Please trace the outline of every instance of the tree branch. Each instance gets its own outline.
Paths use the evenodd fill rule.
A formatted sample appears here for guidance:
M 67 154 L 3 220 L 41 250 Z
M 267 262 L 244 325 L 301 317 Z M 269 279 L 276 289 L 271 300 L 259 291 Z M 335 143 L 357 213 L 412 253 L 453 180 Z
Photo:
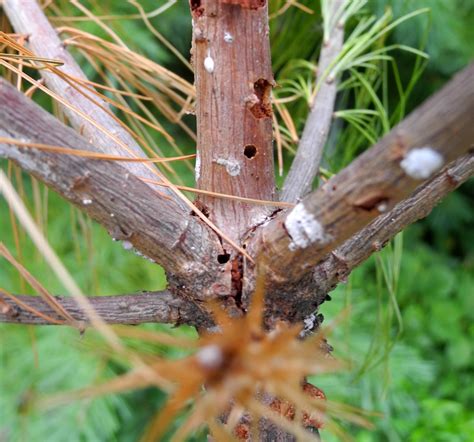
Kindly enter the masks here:
M 325 257 L 316 267 L 313 273 L 313 279 L 316 285 L 316 292 L 321 299 L 340 282 L 345 280 L 352 270 L 382 248 L 398 233 L 411 224 L 429 215 L 432 209 L 448 194 L 454 190 L 474 175 L 474 152 L 470 152 L 452 163 L 443 171 L 430 181 L 416 189 L 413 195 L 397 204 L 391 211 L 378 217 L 370 224 L 347 241 L 334 252 Z
M 326 298 L 327 293 L 334 289 L 340 282 L 345 282 L 351 271 L 376 252 L 380 250 L 398 233 L 411 224 L 429 215 L 432 209 L 448 194 L 454 190 L 474 175 L 474 152 L 472 151 L 451 163 L 433 178 L 415 190 L 411 196 L 397 204 L 393 209 L 378 217 L 374 221 L 350 238 L 334 251 L 327 254 L 315 267 L 309 268 L 307 273 L 299 280 L 279 281 L 269 281 L 267 285 L 267 296 L 268 318 L 270 322 L 280 319 L 296 322 L 307 318 L 310 313 L 316 311 Z M 249 299 L 249 293 L 246 293 L 246 303 Z M 319 321 L 315 320 L 315 328 Z
M 299 145 L 283 187 L 281 200 L 291 202 L 296 202 L 310 191 L 314 180 L 318 172 L 325 144 L 330 130 L 337 91 L 337 80 L 329 75 L 328 69 L 338 56 L 343 46 L 344 32 L 343 25 L 336 22 L 330 31 L 328 41 L 323 41 L 318 67 L 318 73 L 316 81 L 317 94 L 313 103 L 311 111 L 307 119 Z M 330 6 L 330 16 L 327 21 L 331 23 L 344 4 L 346 0 L 334 0 Z
M 317 265 L 313 273 L 313 288 L 310 299 L 300 301 L 321 304 L 328 292 L 347 277 L 351 271 L 375 252 L 379 251 L 386 243 L 407 226 L 428 215 L 434 206 L 445 196 L 463 183 L 474 174 L 474 153 L 469 153 L 454 162 L 444 171 L 422 186 L 409 198 L 401 202 L 389 212 L 379 217 L 372 223 L 325 258 Z M 205 313 L 195 304 L 175 297 L 167 291 L 126 295 L 93 297 L 88 298 L 96 310 L 106 322 L 118 324 L 137 324 L 151 322 L 194 325 L 198 327 L 208 326 L 210 322 Z M 0 291 L 0 322 L 43 325 L 49 322 L 20 307 Z M 40 297 L 20 295 L 15 295 L 19 300 L 41 313 L 62 320 Z M 76 320 L 87 322 L 87 317 L 72 298 L 55 297 Z M 310 310 L 306 309 L 296 313 L 299 318 L 306 316 Z
M 84 87 L 73 81 L 67 82 L 52 70 L 44 69 L 41 72 L 49 89 L 65 100 L 71 107 L 60 104 L 72 127 L 81 134 L 94 145 L 94 150 L 105 153 L 130 157 L 146 157 L 141 148 L 126 129 L 112 113 L 107 103 L 95 94 L 95 89 L 91 86 Z M 61 60 L 64 64 L 56 69 L 63 73 L 80 79 L 87 80 L 86 76 L 61 41 L 36 0 L 4 0 L 3 7 L 15 31 L 28 36 L 28 45 L 37 56 L 45 58 Z M 160 173 L 152 166 L 141 163 L 127 163 L 122 166 L 137 175 L 155 180 L 159 180 Z M 162 193 L 173 199 L 185 210 L 184 204 L 169 189 L 162 189 Z M 85 120 L 84 115 L 90 117 L 91 121 Z
M 273 279 L 282 282 L 297 281 L 326 255 L 366 226 L 377 217 L 411 194 L 417 186 L 432 175 L 439 168 L 460 156 L 471 148 L 474 138 L 474 126 L 471 121 L 474 110 L 474 64 L 470 64 L 441 90 L 416 110 L 386 136 L 323 186 L 308 196 L 291 211 L 279 216 L 260 230 L 248 249 L 257 256 L 259 250 L 263 250 Z
M 164 266 L 167 271 L 172 290 L 175 285 L 186 285 L 195 298 L 204 297 L 218 274 L 217 256 L 222 250 L 217 236 L 196 217 L 184 214 L 181 208 L 172 200 L 157 197 L 157 192 L 118 163 L 43 151 L 33 148 L 22 148 L 15 145 L 0 144 L 0 156 L 13 160 L 24 170 L 32 174 L 89 215 L 105 227 L 114 239 L 122 240 L 127 248 L 135 247 L 141 253 Z M 0 80 L 0 136 L 31 142 L 62 146 L 82 150 L 92 150 L 92 146 L 74 131 L 61 123 L 22 94 L 4 80 Z
M 89 301 L 104 321 L 110 324 L 127 324 L 134 325 L 144 323 L 165 323 L 177 325 L 186 324 L 193 325 L 197 327 L 209 327 L 213 322 L 207 314 L 193 303 L 184 300 L 176 297 L 167 291 L 159 292 L 145 292 L 137 294 L 110 296 L 88 297 Z M 22 307 L 0 290 L 0 322 L 20 324 L 50 325 L 52 323 Z M 39 296 L 15 295 L 18 300 L 32 309 L 59 321 L 63 319 L 46 303 Z M 86 323 L 90 322 L 86 314 L 77 304 L 73 298 L 56 296 L 55 298 L 75 320 Z

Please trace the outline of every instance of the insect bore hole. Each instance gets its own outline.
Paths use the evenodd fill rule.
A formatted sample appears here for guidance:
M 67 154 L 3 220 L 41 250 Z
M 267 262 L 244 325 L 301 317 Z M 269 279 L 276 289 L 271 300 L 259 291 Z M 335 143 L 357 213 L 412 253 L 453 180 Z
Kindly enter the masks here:
M 255 145 L 249 144 L 244 147 L 244 154 L 247 158 L 251 159 L 255 157 L 257 153 L 257 149 Z
M 230 254 L 226 253 L 222 254 L 220 254 L 217 256 L 217 260 L 220 264 L 224 264 L 228 262 L 230 258 Z
M 201 4 L 201 0 L 190 0 L 190 6 L 193 13 L 196 17 L 198 17 L 202 16 L 204 12 L 204 8 Z

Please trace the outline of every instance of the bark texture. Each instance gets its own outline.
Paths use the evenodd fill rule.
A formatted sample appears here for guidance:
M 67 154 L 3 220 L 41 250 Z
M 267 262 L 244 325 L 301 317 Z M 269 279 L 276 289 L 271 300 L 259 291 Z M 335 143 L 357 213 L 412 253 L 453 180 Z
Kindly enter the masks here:
M 348 240 L 334 251 L 325 256 L 312 271 L 312 278 L 307 281 L 314 291 L 307 290 L 306 302 L 302 296 L 298 304 L 300 311 L 297 317 L 302 318 L 312 305 L 319 305 L 326 300 L 326 295 L 340 283 L 345 282 L 352 271 L 373 254 L 379 251 L 398 233 L 411 224 L 429 215 L 432 209 L 447 195 L 474 175 L 474 152 L 470 152 L 452 163 L 445 169 L 428 182 L 416 189 L 412 195 L 395 206 L 392 210 L 378 217 L 370 224 Z
M 324 301 L 326 294 L 340 282 L 345 280 L 352 269 L 379 250 L 397 233 L 410 224 L 427 215 L 440 200 L 474 174 L 474 154 L 472 151 L 454 162 L 422 186 L 418 187 L 412 195 L 398 204 L 391 210 L 380 216 L 334 251 L 330 253 L 302 279 L 277 291 L 272 291 L 272 305 L 268 305 L 269 314 L 276 318 L 281 317 L 294 321 L 300 320 L 316 309 Z M 11 119 L 11 113 L 5 105 L 0 110 L 0 126 L 11 128 L 7 135 L 25 139 L 27 128 L 31 129 L 29 121 L 38 121 L 41 125 L 46 122 L 38 117 L 45 112 L 23 97 L 9 85 L 5 85 L 6 90 L 0 88 L 0 102 L 10 103 L 13 112 L 16 107 L 26 120 L 16 120 L 16 124 L 25 126 L 24 130 L 12 131 L 13 127 L 6 118 L 7 114 Z M 51 173 L 41 172 L 41 167 L 47 167 L 49 163 L 54 165 L 57 158 L 65 162 L 68 173 L 75 168 L 67 162 L 75 157 L 53 154 L 46 156 L 44 152 L 10 146 L 0 145 L 0 156 L 15 158 L 25 170 L 29 170 L 45 182 L 51 180 Z M 73 201 L 77 201 L 82 210 L 88 211 L 114 234 L 112 224 L 115 217 L 110 217 L 110 213 L 120 212 L 119 205 L 103 210 L 102 203 L 95 207 L 96 201 L 89 205 L 83 205 L 83 198 L 91 195 L 78 188 L 68 185 L 64 187 L 55 187 L 57 191 L 67 198 L 70 193 Z M 122 173 L 124 179 L 127 173 L 116 163 L 81 159 L 84 163 L 79 174 L 85 173 L 93 183 L 96 178 L 90 175 L 89 166 L 95 165 L 103 168 L 97 176 L 104 175 L 101 192 L 94 192 L 95 199 L 104 196 L 106 202 L 115 197 L 107 182 L 108 174 Z M 72 136 L 72 144 L 78 148 L 91 147 L 76 134 L 63 126 L 52 117 L 47 114 L 50 120 L 46 127 L 50 137 L 56 134 L 66 141 Z M 140 195 L 144 190 L 141 182 L 134 179 L 133 183 L 128 183 L 126 199 L 133 198 L 136 205 L 132 212 L 139 211 L 134 216 L 136 228 L 146 228 L 146 221 L 140 222 L 143 217 L 152 216 L 142 212 L 142 205 L 135 195 Z M 201 279 L 188 282 L 195 291 L 191 293 L 177 281 L 175 287 L 181 295 L 193 299 L 206 298 L 205 282 Z M 115 297 L 103 297 L 100 301 L 112 311 L 118 311 L 116 304 L 121 298 Z M 153 318 L 137 309 L 133 317 L 133 323 L 147 322 Z M 209 257 L 205 258 L 196 251 L 194 257 L 201 257 L 212 269 L 212 254 L 221 251 L 216 243 L 217 249 L 211 250 Z M 162 255 L 166 250 L 157 246 L 157 251 L 148 252 L 150 256 L 163 260 Z M 5 90 L 22 100 L 15 103 L 6 100 Z M 131 241 L 121 230 L 115 230 L 118 239 Z M 213 288 L 212 298 L 224 287 L 210 284 Z M 197 245 L 204 246 L 199 239 L 191 246 L 190 250 Z M 183 322 L 192 323 L 192 317 L 183 317 Z M 183 267 L 192 270 L 193 266 L 189 263 Z M 130 211 L 127 207 L 124 216 L 130 216 Z M 190 231 L 200 234 L 193 226 Z M 23 320 L 23 316 L 18 316 L 18 323 Z M 204 272 L 204 281 L 210 281 Z M 41 141 L 36 134 L 34 141 Z M 180 219 L 174 219 L 178 227 Z M 196 315 L 200 305 L 196 304 Z M 147 207 L 149 203 L 143 203 L 143 207 Z M 14 322 L 15 318 L 10 317 L 10 321 Z M 192 271 L 189 278 L 194 278 Z M 204 235 L 209 232 L 205 228 Z M 54 142 L 55 138 L 49 138 Z
M 316 285 L 316 291 L 321 299 L 342 281 L 346 281 L 351 271 L 376 252 L 380 250 L 398 233 L 411 224 L 429 215 L 432 209 L 448 194 L 474 175 L 474 150 L 454 162 L 428 182 L 416 189 L 412 195 L 398 204 L 387 213 L 378 217 L 370 224 L 352 237 L 336 250 L 325 257 L 314 269 L 313 278 Z
M 33 174 L 90 215 L 106 227 L 113 237 L 130 242 L 137 250 L 164 265 L 168 272 L 171 290 L 191 300 L 215 298 L 226 299 L 231 291 L 231 283 L 226 276 L 229 264 L 219 264 L 219 256 L 222 252 L 219 239 L 194 216 L 184 217 L 172 201 L 155 199 L 155 192 L 123 168 L 119 164 L 19 148 L 13 145 L 0 145 L 0 156 L 13 159 L 25 170 Z M 302 270 L 291 266 L 284 277 L 268 282 L 268 317 L 275 319 L 282 318 L 293 321 L 300 320 L 314 311 L 324 299 L 326 293 L 356 265 L 378 249 L 401 229 L 430 211 L 437 201 L 472 174 L 472 152 L 418 189 L 414 195 L 401 201 L 397 207 L 377 217 L 373 223 L 359 230 L 333 253 L 327 253 L 318 266 L 309 265 L 301 277 L 295 277 L 295 273 Z M 2 81 L 0 85 L 0 130 L 2 135 L 22 140 L 62 145 L 82 149 L 93 149 L 86 141 L 23 96 L 11 86 Z M 453 146 L 472 145 L 469 115 L 458 109 L 468 109 L 472 104 L 469 93 L 465 93 L 466 104 L 452 98 L 453 85 L 459 84 L 459 78 L 454 80 L 443 93 L 445 97 L 442 107 L 447 114 L 456 115 L 453 120 L 434 126 L 423 121 L 426 104 L 410 116 L 412 134 L 418 137 L 427 137 L 436 145 L 450 136 Z M 363 161 L 357 160 L 350 168 L 353 179 L 348 181 L 349 190 L 364 182 L 360 177 L 372 178 Z M 254 282 L 251 267 L 245 274 L 246 297 L 243 303 L 244 309 Z M 272 228 L 275 221 L 254 231 L 248 242 L 254 247 L 262 231 Z M 325 199 L 327 190 L 323 188 L 309 196 Z M 267 262 L 270 271 L 279 265 L 278 260 L 272 259 Z M 393 152 L 393 146 L 384 138 L 378 148 L 385 146 Z M 396 144 L 397 164 L 403 156 L 403 150 Z M 465 79 L 472 70 L 472 66 L 459 76 Z M 368 212 L 365 204 L 356 214 Z M 346 170 L 344 175 L 336 175 L 336 181 L 342 176 L 352 177 Z M 269 249 L 264 243 L 260 245 L 264 252 Z M 90 198 L 93 204 L 83 204 Z M 255 257 L 259 250 L 254 248 Z
M 406 225 L 427 214 L 440 198 L 471 176 L 474 168 L 472 145 L 474 138 L 474 65 L 470 66 L 377 144 L 290 211 L 270 215 L 267 209 L 204 195 L 199 202 L 202 209 L 217 226 L 234 241 L 241 242 L 255 260 L 265 265 L 268 282 L 266 288 L 267 325 L 271 327 L 277 320 L 300 321 L 313 313 L 326 298 L 326 293 L 349 274 L 350 270 L 376 251 Z M 169 292 L 89 298 L 100 315 L 110 323 L 136 324 L 146 322 L 188 323 L 204 329 L 213 325 L 201 301 L 218 298 L 232 316 L 244 314 L 255 285 L 255 265 L 222 248 L 222 240 L 170 193 L 159 193 L 139 178 L 150 178 L 150 168 L 137 164 L 100 161 L 0 143 L 0 157 L 11 159 L 103 225 L 112 236 L 164 266 L 168 274 Z M 200 189 L 250 198 L 273 200 L 275 192 L 273 171 L 271 89 L 273 82 L 268 35 L 267 0 L 190 0 L 194 22 L 193 49 L 197 94 L 198 155 L 195 178 Z M 17 140 L 132 156 L 143 153 L 102 103 L 91 101 L 91 91 L 79 90 L 50 72 L 45 76 L 50 88 L 92 117 L 99 124 L 86 123 L 73 112 L 67 115 L 73 126 L 95 146 L 32 103 L 7 83 L 0 80 L 0 135 Z M 307 191 L 317 171 L 337 88 L 329 79 L 321 84 L 318 108 L 314 107 L 284 194 L 286 199 L 295 201 Z M 33 0 L 4 0 L 5 7 L 18 33 L 30 33 L 30 46 L 39 56 L 64 59 L 68 72 L 77 77 L 82 75 Z M 33 312 L 60 319 L 44 301 L 36 297 L 16 296 L 22 307 L 0 291 L 0 321 L 37 324 L 48 323 Z M 321 54 L 320 69 L 327 67 L 342 45 L 342 29 L 334 28 L 332 46 L 326 46 Z M 295 440 L 264 418 L 260 423 L 263 440 Z M 87 322 L 87 317 L 72 299 L 56 298 L 76 320 Z M 428 153 L 428 162 L 420 176 L 417 157 L 408 164 L 415 151 Z M 313 327 L 317 329 L 322 317 L 312 316 Z M 102 128 L 112 133 L 112 144 L 103 135 Z
M 272 112 L 270 98 L 271 90 L 274 83 L 271 66 L 267 6 L 266 1 L 246 1 L 192 0 L 190 4 L 193 18 L 193 60 L 197 98 L 196 116 L 197 120 L 198 148 L 196 164 L 196 182 L 198 187 L 205 190 L 264 200 L 274 200 L 275 191 L 272 140 Z M 234 240 L 239 241 L 243 233 L 251 226 L 263 220 L 268 209 L 239 202 L 204 196 L 198 198 L 203 209 L 217 226 Z

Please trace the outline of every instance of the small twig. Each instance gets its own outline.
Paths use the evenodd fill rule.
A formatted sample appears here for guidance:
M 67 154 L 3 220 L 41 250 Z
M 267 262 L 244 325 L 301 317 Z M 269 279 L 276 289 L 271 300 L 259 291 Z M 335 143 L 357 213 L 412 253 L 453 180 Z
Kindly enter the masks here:
M 25 303 L 20 299 L 14 295 L 11 294 L 4 289 L 0 289 L 0 293 L 3 298 L 12 300 L 12 304 L 9 304 L 0 297 L 1 314 L 5 316 L 4 317 L 12 319 L 12 320 L 18 316 L 21 308 L 23 311 L 28 312 L 34 316 L 44 320 L 47 323 L 57 325 L 73 325 L 77 326 L 73 318 L 72 321 L 67 321 L 63 319 L 54 318 L 42 312 L 37 310 L 33 307 Z M 54 299 L 55 303 L 56 303 L 62 307 L 58 302 Z M 61 317 L 64 315 L 59 315 L 57 316 Z M 7 320 L 2 322 L 8 322 Z
M 27 271 L 10 253 L 3 243 L 0 242 L 0 255 L 4 258 L 19 271 L 19 272 L 35 290 L 37 290 L 44 302 L 49 305 L 56 314 L 64 321 L 69 322 L 72 326 L 75 320 L 69 315 L 67 311 L 63 309 L 61 305 L 57 303 L 54 297 L 34 278 L 32 274 Z M 5 190 L 3 186 L 4 182 L 3 181 L 6 177 L 0 169 L 0 193 Z M 7 199 L 10 205 L 16 202 L 9 199 Z
M 299 143 L 297 152 L 283 186 L 281 200 L 291 202 L 296 202 L 311 190 L 312 183 L 317 175 L 323 152 L 331 124 L 337 91 L 337 80 L 330 75 L 329 69 L 342 50 L 344 30 L 342 25 L 334 23 L 329 32 L 329 39 L 323 42 L 318 67 L 318 74 L 316 80 L 317 93 L 305 125 L 301 139 Z M 345 0 L 333 0 L 327 23 L 333 23 L 332 17 L 337 16 L 344 4 Z

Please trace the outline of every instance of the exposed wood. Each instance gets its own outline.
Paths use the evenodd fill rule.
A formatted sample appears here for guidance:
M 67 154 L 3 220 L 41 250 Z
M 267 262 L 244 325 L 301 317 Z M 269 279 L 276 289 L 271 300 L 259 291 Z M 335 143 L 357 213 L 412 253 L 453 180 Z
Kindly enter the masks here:
M 197 98 L 196 116 L 197 120 L 198 148 L 196 166 L 196 182 L 200 189 L 256 199 L 273 200 L 275 195 L 272 140 L 272 112 L 270 100 L 271 89 L 274 82 L 271 67 L 267 4 L 266 0 L 253 2 L 234 1 L 202 0 L 190 2 L 193 19 L 193 60 Z M 237 242 L 248 227 L 260 222 L 269 209 L 249 205 L 245 203 L 204 196 L 200 196 L 199 201 L 211 220 L 225 233 Z
M 69 83 L 56 74 L 47 69 L 43 69 L 41 73 L 49 89 L 56 93 L 77 109 L 92 119 L 94 123 L 105 129 L 105 133 L 78 113 L 66 106 L 61 106 L 71 125 L 89 141 L 94 145 L 97 151 L 112 154 L 133 157 L 146 157 L 141 148 L 127 130 L 111 112 L 107 103 L 91 91 L 95 91 L 90 85 L 87 89 L 73 82 Z M 27 35 L 28 47 L 39 57 L 62 60 L 64 65 L 55 69 L 79 79 L 87 80 L 86 76 L 61 41 L 36 0 L 4 0 L 3 7 L 15 31 L 19 34 Z M 125 168 L 134 173 L 155 180 L 160 178 L 151 170 L 158 170 L 153 166 L 136 163 L 123 164 Z M 163 189 L 162 192 L 175 199 L 178 205 L 185 206 L 169 189 Z
M 216 258 L 222 251 L 219 239 L 209 228 L 196 217 L 183 211 L 173 200 L 158 197 L 157 192 L 117 162 L 90 160 L 86 158 L 31 149 L 19 148 L 14 145 L 0 144 L 0 156 L 15 161 L 20 167 L 51 187 L 63 197 L 77 206 L 105 227 L 114 239 L 124 241 L 127 248 L 133 247 L 142 254 L 164 266 L 168 273 L 168 280 L 172 289 L 178 285 L 188 287 L 196 299 L 208 297 L 211 287 L 219 273 L 220 266 Z M 4 80 L 0 80 L 0 135 L 24 141 L 64 146 L 73 149 L 94 150 L 86 140 L 27 98 Z
M 328 69 L 339 55 L 342 48 L 344 37 L 343 24 L 335 22 L 330 30 L 328 41 L 323 41 L 318 66 L 318 74 L 316 80 L 317 93 L 306 121 L 298 148 L 289 172 L 285 180 L 281 197 L 282 201 L 295 202 L 311 191 L 312 184 L 318 173 L 325 144 L 327 140 L 332 121 L 338 85 L 337 79 L 332 77 Z M 332 23 L 334 18 L 344 5 L 345 0 L 334 0 L 331 4 L 328 22 Z
M 176 325 L 187 324 L 199 327 L 209 326 L 212 322 L 208 316 L 194 304 L 178 298 L 166 290 L 159 292 L 145 292 L 141 293 L 115 296 L 109 296 L 87 297 L 91 304 L 104 321 L 110 324 L 125 324 L 134 325 L 144 323 L 164 323 Z M 11 298 L 2 293 L 0 288 L 0 322 L 41 325 L 52 325 L 50 322 L 15 303 Z M 39 296 L 15 295 L 18 300 L 32 309 L 59 321 L 63 319 Z M 70 297 L 55 296 L 56 299 L 74 319 L 87 325 L 89 320 L 84 311 L 79 307 L 74 299 Z
M 248 250 L 256 256 L 261 253 L 267 264 L 269 275 L 277 284 L 295 284 L 315 266 L 325 255 L 339 246 L 366 226 L 379 215 L 388 211 L 414 191 L 429 176 L 415 178 L 419 167 L 433 176 L 432 166 L 439 161 L 445 165 L 471 149 L 474 141 L 474 126 L 471 119 L 474 114 L 474 63 L 455 76 L 441 91 L 440 91 L 413 112 L 386 136 L 315 192 L 311 194 L 289 212 L 285 212 L 257 231 L 255 238 L 249 242 Z M 410 149 L 423 149 L 422 158 L 415 154 Z M 424 158 L 425 147 L 429 147 L 428 159 Z

